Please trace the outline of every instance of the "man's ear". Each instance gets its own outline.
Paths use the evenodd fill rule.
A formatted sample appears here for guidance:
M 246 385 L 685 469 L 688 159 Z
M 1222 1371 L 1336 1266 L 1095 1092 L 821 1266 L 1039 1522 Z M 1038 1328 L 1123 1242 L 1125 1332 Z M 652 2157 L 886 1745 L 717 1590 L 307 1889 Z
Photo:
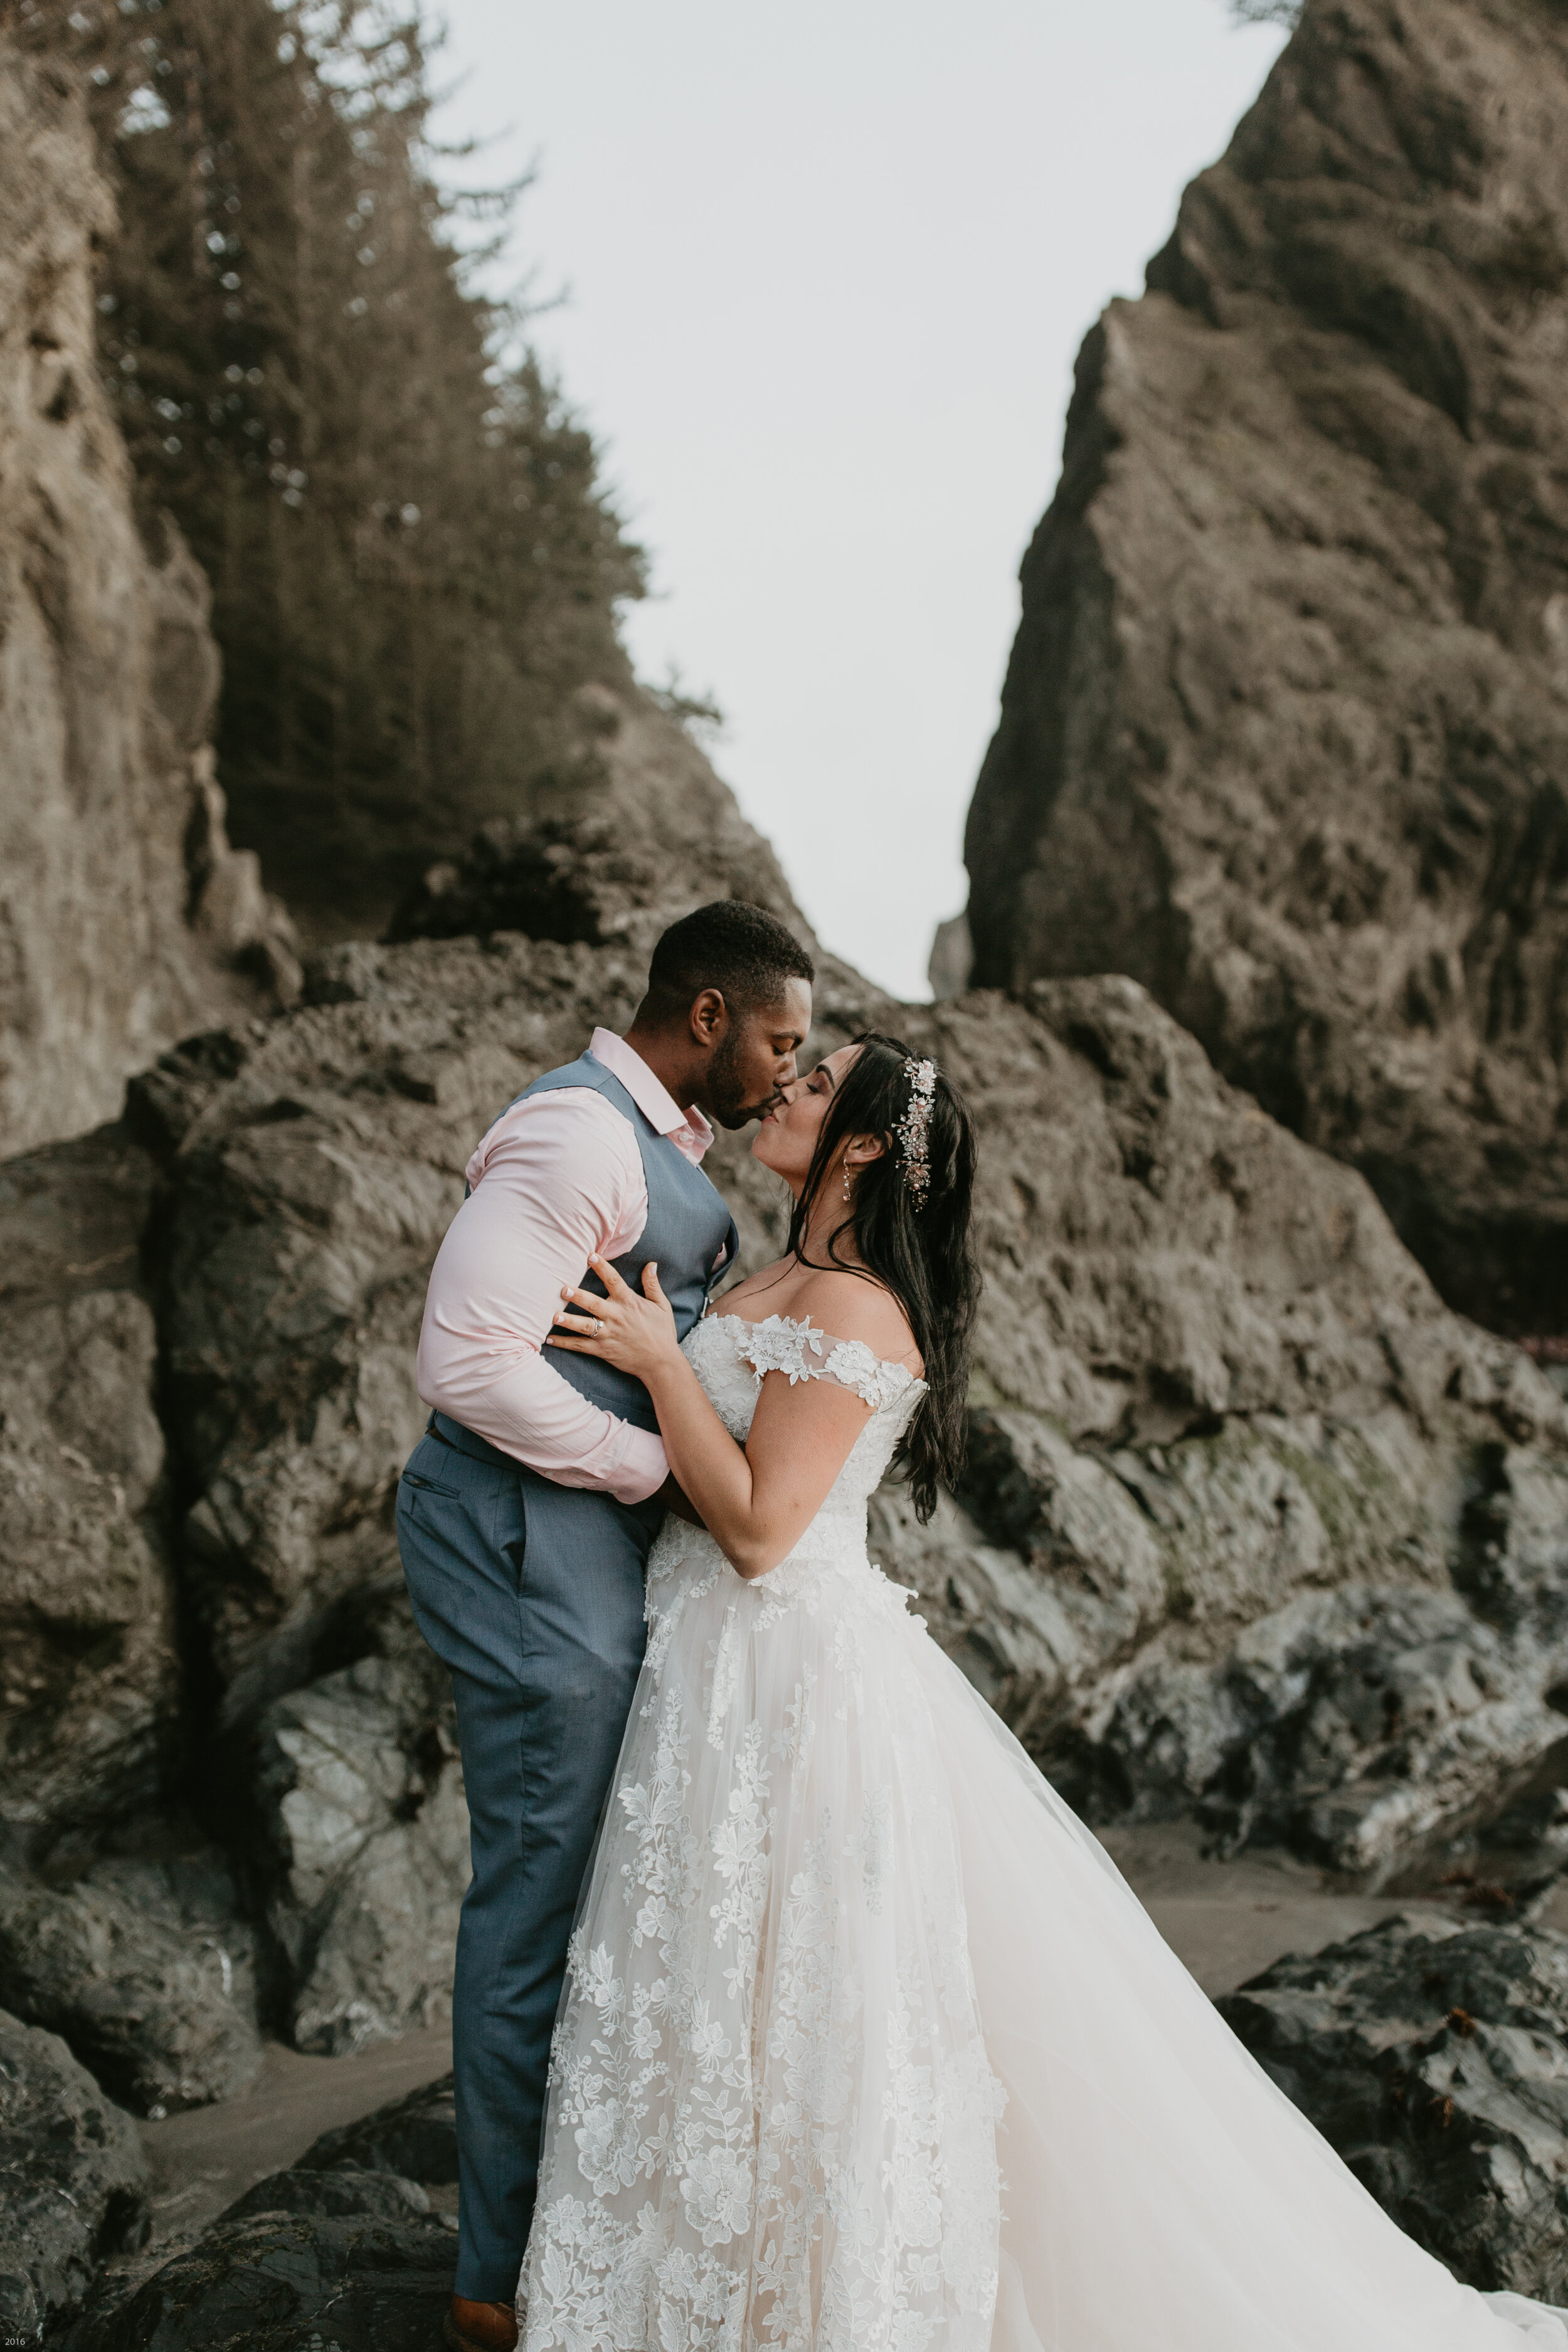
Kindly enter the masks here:
M 689 1027 L 694 1041 L 703 1051 L 710 1051 L 721 1042 L 730 1024 L 729 1010 L 721 991 L 710 987 L 700 992 L 693 1001 L 689 1014 Z

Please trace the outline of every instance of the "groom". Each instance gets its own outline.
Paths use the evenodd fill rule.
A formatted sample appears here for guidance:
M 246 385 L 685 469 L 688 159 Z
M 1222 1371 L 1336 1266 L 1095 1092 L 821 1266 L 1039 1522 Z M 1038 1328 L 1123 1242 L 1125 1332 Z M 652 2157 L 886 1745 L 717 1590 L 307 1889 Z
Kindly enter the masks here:
M 653 954 L 647 992 L 625 1038 L 597 1028 L 581 1058 L 536 1080 L 487 1131 L 468 1166 L 468 1192 L 445 1239 L 430 1280 L 416 1366 L 420 1397 L 435 1410 L 398 1486 L 398 1540 L 417 1623 L 452 1676 L 471 1829 L 473 1874 L 459 1924 L 453 2013 L 461 2204 L 457 2291 L 443 2335 L 455 2352 L 507 2352 L 517 2337 L 513 2305 L 532 2210 L 550 2042 L 576 1905 L 644 1652 L 642 1566 L 666 1509 L 667 1464 L 647 1391 L 629 1376 L 584 1355 L 542 1349 L 564 1284 L 602 1289 L 586 1265 L 601 1255 L 635 1287 L 651 1260 L 683 1338 L 737 1251 L 735 1224 L 700 1165 L 717 1122 L 732 1129 L 761 1115 L 795 1072 L 811 1015 L 812 961 L 788 930 L 761 908 L 729 900 L 701 908 L 665 931 Z

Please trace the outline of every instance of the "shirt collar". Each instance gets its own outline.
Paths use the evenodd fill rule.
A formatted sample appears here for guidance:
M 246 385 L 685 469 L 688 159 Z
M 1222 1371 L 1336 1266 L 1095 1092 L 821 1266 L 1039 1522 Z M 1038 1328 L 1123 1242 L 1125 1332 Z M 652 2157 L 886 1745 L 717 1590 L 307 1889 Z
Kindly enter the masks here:
M 639 1055 L 620 1035 L 602 1028 L 595 1028 L 590 1040 L 589 1052 L 617 1078 L 657 1131 L 668 1137 L 692 1159 L 700 1160 L 714 1140 L 713 1130 L 702 1113 L 694 1106 L 683 1111 Z

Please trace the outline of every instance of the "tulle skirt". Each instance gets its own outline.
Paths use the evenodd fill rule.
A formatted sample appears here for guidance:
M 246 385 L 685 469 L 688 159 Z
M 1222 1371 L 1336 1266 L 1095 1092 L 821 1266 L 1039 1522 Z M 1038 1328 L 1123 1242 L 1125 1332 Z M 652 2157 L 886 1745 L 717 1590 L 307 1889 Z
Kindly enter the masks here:
M 866 1556 L 862 1517 L 816 1528 L 802 1552 L 757 1583 L 740 1580 L 706 1537 L 673 1523 L 650 1561 L 648 1654 L 577 1926 L 556 2037 L 537 2213 L 525 2271 L 526 2352 L 674 2352 L 780 2347 L 799 2352 L 1568 2352 L 1568 2324 L 1542 2305 L 1467 2289 L 1401 2232 L 1240 2045 L 1163 1940 L 1108 1858 Z

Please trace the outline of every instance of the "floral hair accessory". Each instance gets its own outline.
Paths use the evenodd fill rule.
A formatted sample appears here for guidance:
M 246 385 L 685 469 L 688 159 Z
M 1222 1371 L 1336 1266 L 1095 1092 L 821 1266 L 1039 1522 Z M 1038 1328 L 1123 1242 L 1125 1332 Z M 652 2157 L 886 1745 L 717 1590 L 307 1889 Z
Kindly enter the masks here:
M 918 1207 L 923 1207 L 930 1182 L 929 1156 L 929 1127 L 934 1098 L 937 1072 L 934 1061 L 907 1059 L 903 1066 L 910 1082 L 910 1097 L 895 1130 L 900 1149 L 906 1181 Z

